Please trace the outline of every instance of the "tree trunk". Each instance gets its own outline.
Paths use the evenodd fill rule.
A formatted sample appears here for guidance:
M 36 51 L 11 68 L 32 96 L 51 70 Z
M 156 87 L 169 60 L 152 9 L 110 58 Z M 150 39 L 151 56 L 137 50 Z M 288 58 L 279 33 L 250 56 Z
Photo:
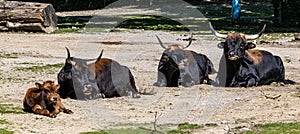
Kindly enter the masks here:
M 55 11 L 52 5 L 51 4 L 37 3 L 30 2 L 10 1 L 6 1 L 8 2 L 4 2 L 4 4 L 0 4 L 0 29 L 5 30 L 5 29 L 9 30 L 13 30 L 34 31 L 43 31 L 49 33 L 54 32 L 57 28 L 57 15 L 56 17 Z

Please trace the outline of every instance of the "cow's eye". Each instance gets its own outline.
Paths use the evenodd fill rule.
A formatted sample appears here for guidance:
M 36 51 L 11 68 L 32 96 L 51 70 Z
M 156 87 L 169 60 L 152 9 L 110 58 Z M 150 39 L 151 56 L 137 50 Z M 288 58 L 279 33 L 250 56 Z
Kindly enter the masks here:
M 48 94 L 51 92 L 48 90 L 44 90 L 45 93 Z

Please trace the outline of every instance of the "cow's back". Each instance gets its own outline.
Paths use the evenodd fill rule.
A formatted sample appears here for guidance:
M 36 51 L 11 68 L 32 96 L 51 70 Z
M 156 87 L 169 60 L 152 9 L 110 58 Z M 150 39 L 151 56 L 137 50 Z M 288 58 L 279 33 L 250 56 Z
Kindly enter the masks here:
M 127 96 L 129 91 L 136 91 L 135 83 L 133 79 L 134 79 L 129 69 L 125 66 L 120 65 L 119 63 L 113 60 L 106 58 L 101 58 L 100 60 L 95 63 L 95 75 L 97 84 L 100 91 L 102 93 L 108 98 L 113 97 Z
M 209 80 L 210 80 L 208 75 L 214 73 L 215 71 L 213 67 L 213 63 L 211 61 L 206 55 L 194 52 L 195 51 L 189 51 L 193 56 L 194 59 L 192 60 L 195 60 L 198 66 L 198 71 L 197 69 L 199 76 L 200 84 L 202 84 L 204 79 L 205 80 Z M 210 82 L 208 81 L 209 83 L 210 85 Z
M 38 101 L 42 101 L 41 94 L 41 90 L 37 88 L 33 87 L 35 88 L 29 88 L 27 91 L 23 100 L 23 106 L 25 111 L 32 112 L 32 109 L 37 102 L 38 104 Z
M 275 56 L 271 53 L 267 51 L 261 50 L 248 50 L 247 53 L 247 57 L 248 55 L 250 59 L 252 59 L 255 69 L 259 78 L 259 80 L 258 85 L 262 85 L 269 84 L 273 82 L 283 82 L 284 80 L 285 71 L 284 70 L 284 66 L 282 61 L 280 57 L 276 56 Z

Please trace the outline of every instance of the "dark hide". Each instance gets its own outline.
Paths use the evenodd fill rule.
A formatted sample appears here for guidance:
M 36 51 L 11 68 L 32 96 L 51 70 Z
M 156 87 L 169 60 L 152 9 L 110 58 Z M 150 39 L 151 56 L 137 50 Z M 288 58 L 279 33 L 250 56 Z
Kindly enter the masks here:
M 31 112 L 42 115 L 48 116 L 54 118 L 56 117 L 58 113 L 60 113 L 61 109 L 64 113 L 70 114 L 74 112 L 66 108 L 65 107 L 62 103 L 60 97 L 57 92 L 57 90 L 59 87 L 59 85 L 55 85 L 53 81 L 47 81 L 42 84 L 38 83 L 35 83 L 36 87 L 28 89 L 23 100 L 24 111 Z
M 177 87 L 180 85 L 187 87 L 188 87 L 192 86 L 196 84 L 203 84 L 205 79 L 209 85 L 211 82 L 210 78 L 209 80 L 208 74 L 210 74 L 214 72 L 213 65 L 211 61 L 205 55 L 196 53 L 196 52 L 188 50 L 184 50 L 185 47 L 181 45 L 172 45 L 167 47 L 165 51 L 163 53 L 158 66 L 158 78 L 156 83 L 154 83 L 155 86 L 168 87 Z M 161 43 L 160 39 L 157 37 L 158 38 L 160 43 Z
M 62 69 L 58 75 L 59 84 L 63 85 L 59 90 L 60 95 L 64 98 L 69 97 L 73 99 L 93 99 L 101 97 L 104 98 L 116 97 L 132 95 L 134 97 L 138 97 L 134 79 L 130 71 L 127 67 L 121 65 L 115 61 L 105 58 L 101 58 L 103 50 L 100 55 L 97 59 L 82 59 L 71 57 L 68 49 L 67 48 L 68 56 L 65 65 Z M 92 61 L 92 63 L 87 63 Z
M 138 97 L 137 94 L 138 92 L 136 87 L 134 78 L 131 72 L 128 67 L 120 65 L 119 63 L 110 59 L 104 58 L 102 58 L 96 62 L 94 68 L 95 66 L 95 76 L 100 93 L 101 93 L 107 98 L 125 96 L 131 95 L 134 97 Z
M 216 85 L 220 86 L 231 87 L 247 87 L 261 85 L 265 85 L 269 84 L 273 82 L 284 82 L 284 77 L 285 73 L 283 63 L 280 57 L 273 55 L 269 52 L 261 50 L 251 50 L 257 46 L 251 42 L 247 42 L 246 36 L 244 34 L 236 33 L 229 33 L 225 39 L 225 41 L 218 45 L 223 48 L 224 52 L 219 65 L 219 71 L 216 80 Z

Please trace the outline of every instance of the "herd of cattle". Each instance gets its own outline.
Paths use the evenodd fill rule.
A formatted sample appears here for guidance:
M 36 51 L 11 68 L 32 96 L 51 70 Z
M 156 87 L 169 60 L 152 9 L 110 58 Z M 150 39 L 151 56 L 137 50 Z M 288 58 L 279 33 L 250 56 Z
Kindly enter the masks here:
M 281 82 L 286 83 L 285 76 L 285 70 L 281 58 L 273 55 L 269 52 L 261 50 L 255 50 L 256 44 L 247 41 L 259 38 L 265 30 L 266 24 L 258 34 L 252 35 L 248 35 L 241 33 L 235 33 L 221 34 L 215 31 L 210 22 L 209 24 L 212 32 L 216 37 L 226 40 L 217 45 L 225 51 L 224 52 L 219 65 L 219 69 L 215 80 L 210 79 L 208 75 L 216 72 L 211 61 L 206 55 L 200 54 L 190 50 L 184 50 L 191 45 L 192 39 L 191 35 L 188 45 L 175 45 L 165 46 L 157 35 L 156 36 L 161 47 L 165 49 L 159 62 L 158 68 L 157 81 L 152 85 L 162 87 L 177 87 L 180 85 L 187 87 L 204 83 L 216 86 L 227 87 L 248 87 L 269 84 L 273 82 Z M 51 117 L 55 117 L 61 111 L 68 113 L 74 113 L 70 110 L 65 108 L 60 98 L 85 99 L 107 98 L 125 96 L 131 95 L 136 98 L 141 94 L 137 89 L 134 78 L 129 68 L 120 64 L 116 61 L 106 58 L 102 58 L 103 49 L 97 59 L 83 59 L 72 57 L 68 48 L 66 48 L 67 52 L 67 56 L 64 66 L 58 74 L 58 85 L 55 85 L 53 81 L 46 81 L 42 84 L 36 83 L 36 87 L 28 89 L 23 102 L 24 110 Z

